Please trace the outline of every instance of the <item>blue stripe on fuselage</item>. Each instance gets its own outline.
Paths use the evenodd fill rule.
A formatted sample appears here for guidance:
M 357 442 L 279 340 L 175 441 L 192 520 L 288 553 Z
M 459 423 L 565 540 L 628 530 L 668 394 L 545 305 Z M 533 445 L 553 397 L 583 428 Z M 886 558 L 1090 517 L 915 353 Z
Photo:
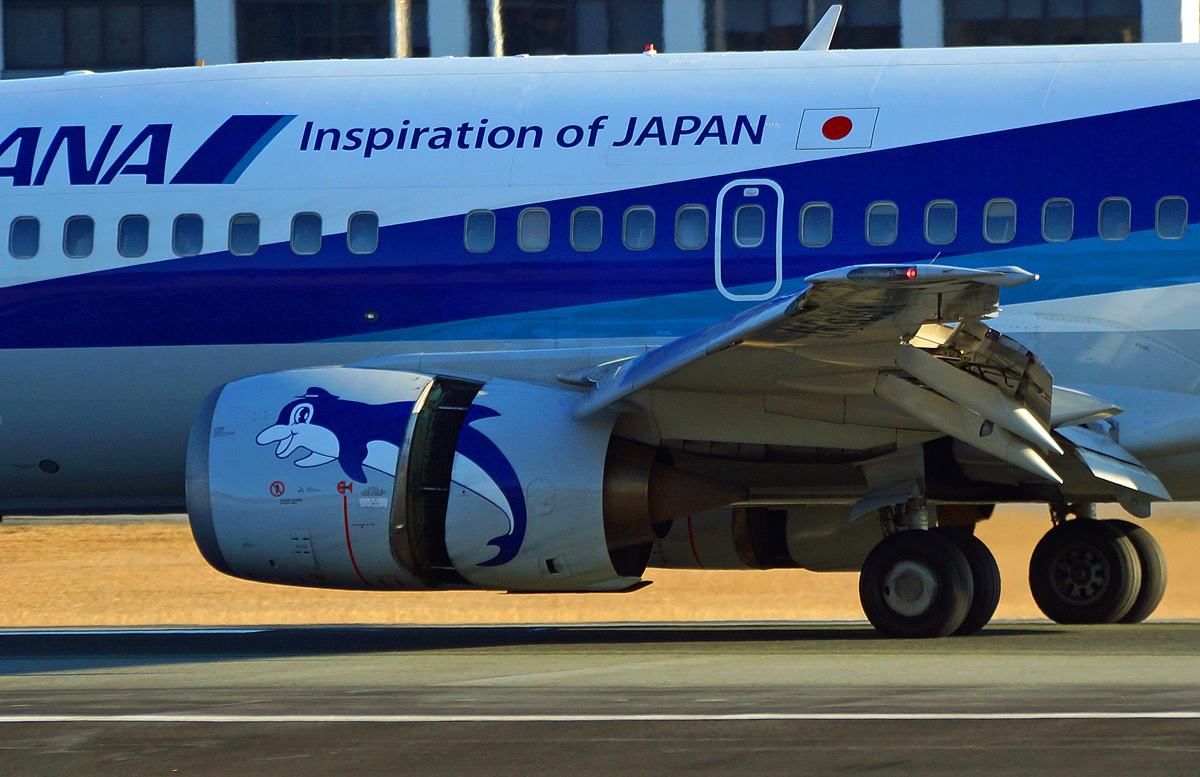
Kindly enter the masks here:
M 718 192 L 730 180 L 762 177 L 777 180 L 785 190 L 784 274 L 789 280 L 838 266 L 866 262 L 954 261 L 967 265 L 1018 263 L 1043 275 L 1043 281 L 1004 292 L 1009 303 L 1194 281 L 1195 237 L 1164 242 L 1153 235 L 1155 202 L 1172 194 L 1200 204 L 1197 176 L 1199 102 L 1189 102 L 778 167 L 541 203 L 551 214 L 551 249 L 537 254 L 519 251 L 515 237 L 520 207 L 497 210 L 497 248 L 486 254 L 469 254 L 462 245 L 462 215 L 383 228 L 377 253 L 362 257 L 348 252 L 343 235 L 329 235 L 319 255 L 299 258 L 284 243 L 265 246 L 251 258 L 220 252 L 0 289 L 0 348 L 296 342 L 377 336 L 383 332 L 619 302 L 685 294 L 698 303 L 685 324 L 723 317 L 733 305 L 714 293 L 712 239 L 702 251 L 679 250 L 672 239 L 676 209 L 697 202 L 713 210 Z M 834 208 L 834 240 L 823 249 L 800 246 L 796 216 L 807 201 L 828 201 Z M 891 246 L 868 246 L 862 233 L 866 207 L 879 199 L 899 203 L 901 237 Z M 1074 240 L 1048 245 L 1040 238 L 1040 204 L 1052 197 L 1069 197 L 1076 205 Z M 985 202 L 1002 196 L 1018 204 L 1017 239 L 1005 245 L 990 245 L 981 236 Z M 629 251 L 621 241 L 622 213 L 632 205 L 649 205 L 656 210 L 658 241 L 649 251 Z M 1114 244 L 1097 238 L 1097 207 L 1110 195 L 1132 201 L 1134 236 Z M 603 247 L 585 254 L 568 248 L 570 212 L 586 204 L 605 213 Z M 937 198 L 958 203 L 958 238 L 948 246 L 930 246 L 923 238 L 924 207 Z M 761 265 L 730 261 L 723 276 L 727 287 L 763 281 Z M 656 319 L 639 321 L 630 331 L 680 331 L 674 314 L 638 305 Z M 556 316 L 555 337 L 573 337 L 574 322 Z M 224 235 L 223 225 L 212 225 L 210 235 Z

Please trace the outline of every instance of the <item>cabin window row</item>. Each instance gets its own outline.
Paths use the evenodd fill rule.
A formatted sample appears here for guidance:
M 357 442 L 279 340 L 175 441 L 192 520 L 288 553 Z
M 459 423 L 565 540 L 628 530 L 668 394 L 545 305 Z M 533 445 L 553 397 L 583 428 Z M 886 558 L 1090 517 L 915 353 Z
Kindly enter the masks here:
M 675 213 L 674 236 L 676 245 L 683 250 L 697 250 L 707 246 L 709 217 L 708 209 L 701 205 L 683 205 Z M 622 216 L 622 242 L 627 249 L 635 251 L 647 250 L 655 244 L 657 211 L 648 206 L 634 206 L 627 209 Z M 582 206 L 571 213 L 569 227 L 569 243 L 577 252 L 596 251 L 602 245 L 604 216 L 600 208 Z M 517 245 L 522 251 L 534 253 L 546 250 L 550 244 L 550 214 L 546 209 L 536 207 L 523 209 L 518 216 L 517 231 Z M 491 210 L 476 210 L 467 214 L 464 220 L 464 247 L 472 253 L 483 253 L 493 250 L 496 240 L 496 216 Z M 734 220 L 743 231 L 742 221 L 751 222 L 752 218 L 739 218 L 742 208 Z
M 119 255 L 129 258 L 143 257 L 149 249 L 150 221 L 145 215 L 133 214 L 121 218 L 117 225 L 116 245 Z M 178 257 L 198 256 L 203 251 L 205 227 L 203 218 L 196 214 L 184 214 L 175 218 L 172 224 L 172 249 Z M 323 221 L 319 213 L 297 213 L 291 221 L 290 246 L 296 255 L 314 255 L 321 250 L 323 238 Z M 355 254 L 371 254 L 377 250 L 379 242 L 379 218 L 374 212 L 359 212 L 348 217 L 346 238 L 348 251 Z M 95 222 L 90 216 L 79 215 L 67 219 L 63 228 L 62 254 L 70 258 L 86 258 L 92 254 L 95 244 Z M 234 256 L 250 256 L 259 251 L 261 222 L 256 214 L 244 213 L 231 217 L 228 227 L 228 249 Z M 36 217 L 22 216 L 13 220 L 10 225 L 8 245 L 10 256 L 17 259 L 31 259 L 38 255 L 41 245 L 41 223 Z
M 994 199 L 985 204 L 983 216 L 983 236 L 989 243 L 1000 244 L 1011 242 L 1016 236 L 1017 204 L 1011 199 Z M 1068 198 L 1052 198 L 1043 203 L 1041 211 L 1041 237 L 1048 242 L 1065 242 L 1073 237 L 1075 223 L 1075 205 Z M 1113 197 L 1101 201 L 1097 214 L 1098 236 L 1106 241 L 1122 241 L 1131 234 L 1132 206 L 1127 198 Z M 925 239 L 929 244 L 944 245 L 953 242 L 957 236 L 957 205 L 950 200 L 936 200 L 926 206 L 924 222 Z M 1155 232 L 1160 239 L 1177 240 L 1186 236 L 1188 220 L 1188 202 L 1184 197 L 1172 196 L 1160 199 L 1155 206 Z M 868 207 L 866 228 L 867 240 L 874 245 L 888 245 L 895 241 L 898 229 L 898 211 L 894 202 L 877 202 Z
M 982 229 L 985 240 L 996 245 L 1011 242 L 1016 237 L 1017 205 L 1013 200 L 1001 198 L 989 201 L 984 207 Z M 833 238 L 833 207 L 826 202 L 811 202 L 801 208 L 799 236 L 803 246 L 815 248 L 827 246 Z M 676 212 L 674 236 L 677 247 L 692 251 L 708 245 L 709 214 L 703 205 L 685 205 Z M 926 206 L 924 220 L 925 241 L 934 245 L 951 244 L 958 236 L 958 205 L 950 200 L 934 200 Z M 893 244 L 899 235 L 899 208 L 895 202 L 881 201 L 868 205 L 865 221 L 866 242 L 879 247 Z M 1041 234 L 1047 242 L 1064 242 L 1074 236 L 1075 206 L 1069 198 L 1051 198 L 1042 205 Z M 598 250 L 602 241 L 603 212 L 597 207 L 581 207 L 570 215 L 569 243 L 575 250 L 583 252 Z M 546 251 L 550 243 L 550 214 L 545 208 L 526 208 L 518 215 L 517 244 L 523 252 Z M 624 212 L 621 235 L 626 249 L 647 250 L 655 243 L 655 210 L 646 206 L 634 206 Z M 1103 200 L 1098 209 L 1098 236 L 1109 241 L 1124 240 L 1131 232 L 1131 203 L 1125 198 L 1115 197 Z M 1187 232 L 1188 202 L 1182 197 L 1164 197 L 1155 205 L 1155 231 L 1161 239 L 1174 240 L 1183 238 Z M 733 240 L 742 249 L 760 246 L 766 231 L 766 213 L 760 205 L 742 205 L 733 214 Z M 493 211 L 477 210 L 466 214 L 463 239 L 466 249 L 477 254 L 493 250 L 496 239 L 496 219 Z
M 984 207 L 982 229 L 984 239 L 993 244 L 1006 244 L 1016 237 L 1017 205 L 1013 200 L 1000 198 L 989 201 Z M 926 206 L 924 217 L 924 238 L 932 245 L 948 245 L 957 238 L 958 208 L 952 200 L 934 200 Z M 899 210 L 895 202 L 881 201 L 867 206 L 864 234 L 869 245 L 890 246 L 897 239 L 899 230 Z M 1069 198 L 1053 198 L 1042 203 L 1041 236 L 1046 242 L 1065 242 L 1074 234 L 1075 206 Z M 1131 204 L 1126 198 L 1114 197 L 1103 200 L 1098 207 L 1098 234 L 1103 240 L 1118 241 L 1126 239 L 1131 233 Z M 1159 238 L 1170 240 L 1182 239 L 1186 234 L 1188 221 L 1188 204 L 1186 199 L 1172 196 L 1159 199 L 1155 209 L 1155 230 Z M 800 241 L 807 247 L 822 247 L 832 240 L 832 208 L 826 203 L 810 203 L 801 210 Z

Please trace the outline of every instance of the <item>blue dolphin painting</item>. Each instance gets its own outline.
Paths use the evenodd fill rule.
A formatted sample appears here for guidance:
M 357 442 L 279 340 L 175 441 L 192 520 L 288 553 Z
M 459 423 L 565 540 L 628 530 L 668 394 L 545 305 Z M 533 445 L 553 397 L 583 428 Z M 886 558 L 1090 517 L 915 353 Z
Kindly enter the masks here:
M 400 402 L 375 405 L 345 400 L 320 387 L 312 387 L 282 408 L 275 423 L 258 434 L 256 441 L 259 445 L 276 444 L 275 455 L 286 459 L 299 449 L 308 450 L 308 455 L 295 461 L 295 466 L 309 468 L 337 461 L 344 473 L 355 482 L 365 483 L 367 468 L 394 477 L 405 432 L 414 402 Z M 472 404 L 461 430 L 456 451 L 455 469 L 473 469 L 485 475 L 482 482 L 457 483 L 499 508 L 509 518 L 509 531 L 486 543 L 498 549 L 497 555 L 478 566 L 499 566 L 515 558 L 523 542 L 528 518 L 523 490 L 515 470 L 495 443 L 471 425 L 478 420 L 499 416 L 498 411 Z M 460 467 L 460 459 L 465 459 L 471 464 Z

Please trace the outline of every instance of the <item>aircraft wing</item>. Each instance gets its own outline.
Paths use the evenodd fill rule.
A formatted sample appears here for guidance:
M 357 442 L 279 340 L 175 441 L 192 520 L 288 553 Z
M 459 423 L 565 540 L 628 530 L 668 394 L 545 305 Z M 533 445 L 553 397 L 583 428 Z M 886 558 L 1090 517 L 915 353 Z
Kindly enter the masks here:
M 787 402 L 821 420 L 844 421 L 865 401 L 886 405 L 892 418 L 905 418 L 903 428 L 937 430 L 1054 483 L 1064 482 L 1053 462 L 1068 454 L 1088 464 L 1094 450 L 1051 429 L 1058 424 L 1077 424 L 1100 417 L 1096 412 L 1072 412 L 1055 419 L 1051 412 L 1053 378 L 1040 361 L 1020 344 L 982 323 L 998 312 L 999 289 L 1032 281 L 1037 276 L 1015 267 L 973 269 L 931 265 L 861 265 L 812 275 L 802 290 L 761 305 L 637 357 L 610 362 L 564 379 L 588 387 L 574 413 L 579 420 L 624 400 L 637 404 L 641 393 L 658 390 L 713 391 L 761 394 L 766 402 Z M 1170 498 L 1157 479 L 1125 452 L 1121 464 L 1138 469 L 1137 477 L 1126 477 L 1121 485 L 1156 498 Z M 1060 394 L 1083 406 L 1078 393 L 1060 389 Z

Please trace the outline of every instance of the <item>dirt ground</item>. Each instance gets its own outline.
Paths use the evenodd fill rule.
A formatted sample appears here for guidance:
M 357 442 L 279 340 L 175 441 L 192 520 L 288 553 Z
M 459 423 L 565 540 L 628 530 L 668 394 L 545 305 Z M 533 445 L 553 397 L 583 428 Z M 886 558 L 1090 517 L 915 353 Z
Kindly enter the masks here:
M 798 570 L 732 572 L 649 570 L 646 576 L 654 585 L 630 594 L 526 595 L 465 591 L 431 593 L 322 591 L 260 584 L 226 577 L 208 567 L 194 546 L 187 523 L 177 520 L 92 522 L 7 519 L 0 527 L 0 627 L 207 625 L 350 623 L 362 624 L 537 623 L 595 622 L 861 619 L 854 573 L 819 574 Z M 1042 510 L 1002 507 L 993 519 L 981 524 L 978 532 L 998 558 L 1005 586 L 997 618 L 1040 618 L 1025 583 L 1029 554 L 1050 523 Z M 1200 506 L 1183 505 L 1158 508 L 1156 516 L 1144 523 L 1165 547 L 1171 580 L 1156 619 L 1200 618 L 1200 565 L 1194 560 L 1200 544 Z M 1119 510 L 1105 510 L 1101 517 L 1119 517 Z

